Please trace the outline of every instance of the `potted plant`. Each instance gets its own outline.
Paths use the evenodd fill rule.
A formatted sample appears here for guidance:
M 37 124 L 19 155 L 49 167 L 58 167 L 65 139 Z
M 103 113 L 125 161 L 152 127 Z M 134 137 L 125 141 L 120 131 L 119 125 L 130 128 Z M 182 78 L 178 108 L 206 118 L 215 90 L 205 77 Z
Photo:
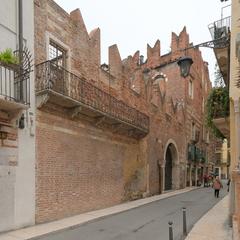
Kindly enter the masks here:
M 12 50 L 13 49 L 8 48 L 7 49 L 1 52 L 0 53 L 0 65 L 5 67 L 8 68 L 12 69 L 16 71 L 19 69 L 19 61 L 18 57 L 15 56 Z

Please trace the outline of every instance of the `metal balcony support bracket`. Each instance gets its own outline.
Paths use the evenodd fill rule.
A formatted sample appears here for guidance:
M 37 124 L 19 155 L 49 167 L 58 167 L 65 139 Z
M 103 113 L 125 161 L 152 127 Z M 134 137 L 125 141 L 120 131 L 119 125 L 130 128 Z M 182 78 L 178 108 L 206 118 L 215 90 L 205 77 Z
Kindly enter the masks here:
M 223 37 L 218 39 L 217 39 L 210 41 L 209 41 L 202 43 L 192 46 L 189 47 L 185 49 L 180 50 L 182 51 L 185 51 L 189 49 L 202 47 L 206 47 L 216 49 L 225 48 L 230 46 L 230 38 L 228 37 Z
M 230 46 L 230 38 L 228 37 L 225 37 L 218 39 L 203 43 L 199 44 L 198 47 L 202 47 L 217 48 L 225 48 L 229 46 Z

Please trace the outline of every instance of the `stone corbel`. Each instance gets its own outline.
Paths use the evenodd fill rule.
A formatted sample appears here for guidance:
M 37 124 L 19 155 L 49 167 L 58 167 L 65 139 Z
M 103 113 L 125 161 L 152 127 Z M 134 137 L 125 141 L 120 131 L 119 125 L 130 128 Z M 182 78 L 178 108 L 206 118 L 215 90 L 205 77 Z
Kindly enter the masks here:
M 102 117 L 97 117 L 96 119 L 95 126 L 98 126 L 102 124 L 100 123 L 103 123 L 105 121 L 106 117 L 104 116 L 100 116 Z
M 70 115 L 72 119 L 78 116 L 78 114 L 82 111 L 82 107 L 80 106 L 76 106 L 78 107 L 74 107 L 71 111 L 70 109 Z
M 112 127 L 113 133 L 117 133 L 123 126 L 123 124 L 121 123 L 114 123 L 116 124 L 112 124 Z
M 135 129 L 131 129 L 129 130 L 128 131 L 128 136 L 130 137 L 134 136 L 135 132 Z
M 37 108 L 41 108 L 42 106 L 46 104 L 49 99 L 49 94 L 45 94 L 41 95 L 38 95 L 36 98 L 36 104 Z

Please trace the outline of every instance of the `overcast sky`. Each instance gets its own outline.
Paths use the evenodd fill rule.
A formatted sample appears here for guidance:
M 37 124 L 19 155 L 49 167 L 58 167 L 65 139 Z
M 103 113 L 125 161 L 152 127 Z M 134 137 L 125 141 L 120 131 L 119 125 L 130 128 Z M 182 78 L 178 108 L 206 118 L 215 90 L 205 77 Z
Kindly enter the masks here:
M 97 27 L 101 28 L 101 53 L 102 62 L 108 62 L 108 45 L 117 44 L 119 49 L 122 60 L 129 55 L 133 55 L 138 49 L 146 58 L 146 50 L 147 42 L 152 47 L 158 38 L 161 43 L 161 54 L 167 53 L 170 49 L 171 37 L 171 31 L 179 34 L 185 25 L 190 36 L 190 40 L 195 45 L 212 39 L 208 29 L 209 24 L 220 19 L 222 11 L 224 17 L 230 16 L 230 8 L 225 6 L 229 5 L 230 1 L 223 3 L 219 0 L 130 0 L 56 0 L 57 3 L 68 12 L 73 10 L 79 8 L 83 16 L 88 32 Z M 204 60 L 209 62 L 210 74 L 211 80 L 214 81 L 214 65 L 216 61 L 213 53 L 211 49 L 201 48 Z

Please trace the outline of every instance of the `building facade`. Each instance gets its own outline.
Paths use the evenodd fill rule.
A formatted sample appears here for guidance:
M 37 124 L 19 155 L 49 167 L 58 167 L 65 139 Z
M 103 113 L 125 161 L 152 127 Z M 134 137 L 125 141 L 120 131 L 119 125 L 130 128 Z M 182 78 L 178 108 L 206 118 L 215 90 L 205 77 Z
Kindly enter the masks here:
M 162 56 L 159 39 L 153 47 L 147 46 L 147 60 L 140 55 L 139 51 L 125 59 L 121 59 L 117 45 L 109 46 L 109 64 L 101 64 L 100 29 L 95 29 L 88 34 L 79 9 L 75 10 L 68 14 L 52 0 L 35 1 L 35 52 L 36 74 L 35 78 L 36 92 L 36 223 L 58 219 L 87 211 L 106 207 L 129 200 L 160 193 L 166 190 L 183 188 L 187 185 L 197 185 L 201 180 L 203 173 L 211 167 L 213 149 L 208 131 L 204 126 L 204 103 L 211 86 L 208 73 L 207 63 L 202 60 L 201 52 L 197 49 L 189 49 L 187 53 L 194 61 L 190 76 L 186 77 L 181 76 L 177 62 L 183 54 L 182 49 L 191 46 L 185 27 L 179 36 L 172 34 L 171 53 Z
M 0 60 L 0 147 L 0 212 L 1 219 L 0 224 L 0 231 L 6 231 L 10 229 L 23 227 L 35 223 L 35 125 L 35 104 L 34 83 L 33 66 L 34 52 L 34 25 L 33 14 L 34 4 L 32 0 L 17 1 L 17 0 L 1 1 L 0 16 L 0 52 L 4 52 L 11 48 L 19 62 L 15 64 L 7 64 L 4 60 Z M 22 45 L 22 49 L 20 52 L 20 45 Z M 22 61 L 19 59 L 22 55 Z
M 215 50 L 215 54 L 226 85 L 227 90 L 229 90 L 230 113 L 215 120 L 215 122 L 218 128 L 226 137 L 230 146 L 230 167 L 229 169 L 231 181 L 230 199 L 230 216 L 231 224 L 233 219 L 234 232 L 239 237 L 240 223 L 240 199 L 239 194 L 240 190 L 239 185 L 240 181 L 239 174 L 239 161 L 240 157 L 239 152 L 239 108 L 239 98 L 240 94 L 239 90 L 240 82 L 239 78 L 240 76 L 239 72 L 240 60 L 240 28 L 239 24 L 240 14 L 240 4 L 239 0 L 232 0 L 231 9 L 231 16 L 226 18 L 221 19 L 213 24 L 214 28 L 212 28 L 214 39 L 220 38 L 219 34 L 221 34 L 223 40 L 229 43 L 223 47 Z
M 240 89 L 239 91 L 240 73 L 239 69 L 240 67 L 240 28 L 239 24 L 240 14 L 240 2 L 237 0 L 233 0 L 232 3 L 231 31 L 230 69 L 230 144 L 231 166 L 232 179 L 231 198 L 231 203 L 230 212 L 234 217 L 234 222 L 239 235 L 240 229 L 240 185 L 239 187 L 240 179 L 239 175 L 240 171 L 240 163 L 239 165 L 240 157 L 240 150 L 239 146 L 240 142 L 240 136 L 239 131 L 240 127 L 239 123 L 240 117 L 240 109 L 239 105 Z

